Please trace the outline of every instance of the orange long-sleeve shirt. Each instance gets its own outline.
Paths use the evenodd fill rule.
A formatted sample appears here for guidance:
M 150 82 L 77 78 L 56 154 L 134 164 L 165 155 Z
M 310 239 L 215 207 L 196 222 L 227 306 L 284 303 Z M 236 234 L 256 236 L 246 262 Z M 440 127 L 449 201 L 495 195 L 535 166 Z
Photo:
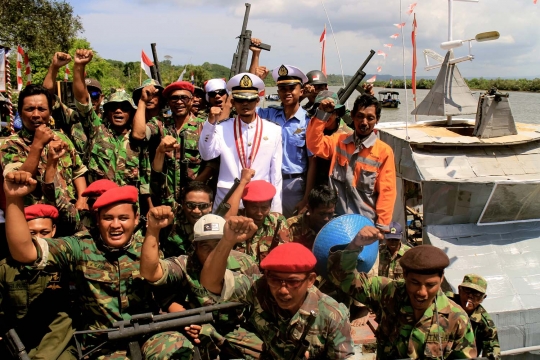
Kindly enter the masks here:
M 396 197 L 396 177 L 393 151 L 387 144 L 379 140 L 373 132 L 362 144 L 360 148 L 355 147 L 354 134 L 337 133 L 324 137 L 323 132 L 326 122 L 315 117 L 310 121 L 306 134 L 307 147 L 314 155 L 331 161 L 329 176 L 331 185 L 338 193 L 338 201 L 335 212 L 339 215 L 354 213 L 363 215 L 369 218 L 382 230 L 387 230 L 391 221 Z

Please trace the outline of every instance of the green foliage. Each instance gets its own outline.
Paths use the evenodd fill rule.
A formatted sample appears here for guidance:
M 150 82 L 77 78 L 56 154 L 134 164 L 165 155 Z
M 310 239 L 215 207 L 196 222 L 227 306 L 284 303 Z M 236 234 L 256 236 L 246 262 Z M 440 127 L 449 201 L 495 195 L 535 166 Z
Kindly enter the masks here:
M 19 44 L 26 50 L 31 50 L 30 55 L 42 54 L 44 58 L 48 58 L 60 50 L 67 51 L 77 35 L 83 28 L 79 17 L 74 15 L 72 6 L 65 1 L 49 0 L 1 0 L 0 5 L 0 37 L 4 46 L 15 48 Z

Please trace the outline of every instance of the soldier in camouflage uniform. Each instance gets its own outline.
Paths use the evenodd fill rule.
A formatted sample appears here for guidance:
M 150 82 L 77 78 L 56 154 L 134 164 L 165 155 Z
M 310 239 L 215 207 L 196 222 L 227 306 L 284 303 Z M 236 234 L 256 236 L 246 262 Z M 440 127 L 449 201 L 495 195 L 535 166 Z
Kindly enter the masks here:
M 412 248 L 401 242 L 403 235 L 402 228 L 400 224 L 396 222 L 390 222 L 390 232 L 384 234 L 385 244 L 380 244 L 379 249 L 379 263 L 378 276 L 387 277 L 394 280 L 398 280 L 403 279 L 403 269 L 400 264 L 400 260 L 406 252 Z
M 87 203 L 90 209 L 91 209 L 96 200 L 100 196 L 108 190 L 112 188 L 116 188 L 119 186 L 117 184 L 109 180 L 105 179 L 101 179 L 94 182 L 90 184 L 83 193 L 82 196 L 87 197 Z M 97 226 L 96 215 L 92 210 L 86 210 L 81 212 L 81 225 L 82 229 L 91 232 L 96 230 Z
M 337 201 L 337 194 L 333 189 L 326 185 L 320 185 L 311 190 L 308 199 L 307 212 L 297 216 L 288 219 L 287 221 L 292 242 L 300 243 L 311 250 L 318 232 L 333 218 Z
M 29 85 L 19 94 L 19 106 L 23 127 L 19 132 L 7 138 L 0 148 L 0 164 L 5 174 L 18 170 L 28 171 L 40 181 L 40 186 L 25 198 L 25 205 L 30 205 L 38 203 L 45 203 L 52 204 L 60 210 L 60 221 L 66 225 L 61 230 L 66 234 L 74 232 L 78 225 L 79 220 L 78 209 L 84 209 L 86 205 L 86 200 L 80 196 L 86 187 L 86 181 L 84 175 L 87 171 L 75 149 L 71 141 L 62 133 L 49 128 L 50 112 L 52 105 L 52 97 L 46 89 L 39 85 Z
M 128 320 L 135 314 L 156 311 L 158 307 L 153 299 L 150 287 L 140 274 L 140 258 L 143 239 L 133 233 L 138 220 L 136 208 L 138 197 L 137 189 L 132 186 L 113 188 L 107 191 L 97 199 L 93 206 L 98 218 L 98 228 L 92 233 L 82 231 L 73 236 L 54 239 L 44 239 L 31 236 L 22 211 L 22 197 L 33 190 L 36 184 L 30 173 L 19 171 L 6 175 L 4 186 L 8 205 L 6 229 L 7 238 L 13 259 L 24 264 L 30 264 L 37 269 L 49 266 L 71 276 L 77 289 L 79 305 L 84 329 L 95 330 L 109 328 L 114 321 Z M 169 331 L 142 338 L 145 342 L 142 347 L 143 354 L 146 359 L 191 359 L 193 348 L 190 342 L 178 332 Z M 117 344 L 121 348 L 112 348 L 113 344 L 107 344 L 91 358 L 106 359 L 126 359 L 126 349 Z M 97 335 L 88 335 L 84 340 L 84 346 L 87 351 L 103 340 Z M 161 225 L 155 222 L 148 222 L 148 233 L 152 234 Z
M 204 89 L 197 86 L 194 87 L 192 109 L 191 107 L 191 112 L 194 116 L 205 120 L 208 116 L 207 108 L 206 95 Z
M 79 111 L 81 124 L 88 135 L 89 172 L 88 177 L 90 182 L 101 179 L 108 179 L 120 185 L 131 185 L 138 188 L 142 202 L 147 202 L 146 198 L 150 196 L 149 180 L 145 174 L 149 174 L 148 164 L 144 160 L 144 154 L 147 150 L 146 126 L 145 122 L 133 122 L 136 107 L 129 95 L 122 91 L 112 94 L 104 106 L 104 119 L 99 118 L 93 108 L 84 80 L 85 66 L 91 61 L 93 54 L 91 50 L 80 50 L 76 51 L 73 73 L 73 89 L 76 101 L 77 110 Z
M 162 121 L 164 122 L 152 120 L 148 125 L 151 130 L 151 136 L 161 139 L 152 163 L 151 186 L 153 198 L 157 198 L 161 200 L 160 204 L 170 206 L 174 209 L 179 208 L 182 198 L 182 189 L 191 181 L 198 181 L 206 183 L 216 174 L 219 164 L 215 160 L 206 162 L 201 159 L 198 148 L 198 140 L 205 120 L 194 116 L 190 112 L 193 99 L 194 86 L 188 82 L 181 81 L 170 84 L 162 93 L 171 109 L 173 116 Z
M 357 258 L 363 247 L 383 238 L 379 230 L 366 225 L 358 234 L 350 244 L 342 247 L 334 247 L 330 253 L 328 264 L 329 279 L 356 300 L 369 306 L 374 312 L 381 314 L 377 331 L 377 359 L 426 358 L 430 359 L 475 358 L 477 354 L 473 330 L 467 315 L 458 304 L 448 298 L 441 290 L 444 270 L 449 264 L 448 256 L 441 250 L 431 245 L 421 245 L 407 251 L 400 261 L 404 271 L 404 280 L 393 280 L 377 276 L 369 278 L 365 273 L 356 273 Z
M 474 274 L 467 274 L 458 288 L 459 294 L 448 292 L 447 296 L 461 306 L 469 316 L 475 337 L 477 350 L 479 356 L 486 357 L 493 360 L 501 358 L 497 329 L 489 314 L 481 304 L 486 297 L 487 281 L 481 276 Z
M 253 306 L 254 311 L 248 321 L 265 344 L 261 359 L 290 359 L 299 348 L 299 340 L 304 332 L 309 345 L 306 352 L 310 359 L 351 359 L 354 355 L 347 309 L 327 295 L 323 294 L 314 286 L 316 275 L 313 271 L 316 261 L 314 255 L 301 244 L 288 243 L 273 249 L 261 263 L 261 267 L 266 273 L 261 277 L 255 276 L 251 277 L 226 270 L 227 255 L 236 243 L 245 242 L 257 229 L 252 219 L 241 217 L 230 217 L 227 221 L 223 237 L 205 262 L 201 275 L 201 283 L 210 292 L 221 296 L 212 295 L 223 301 L 238 301 Z
M 25 347 L 30 358 L 34 359 L 67 360 L 76 360 L 76 351 L 71 341 L 74 332 L 70 315 L 69 277 L 48 267 L 38 270 L 29 266 L 25 266 L 11 259 L 5 259 L 0 264 L 0 334 L 4 334 L 11 328 L 15 329 Z M 49 205 L 37 204 L 25 208 L 24 211 L 31 234 L 41 237 L 54 237 L 56 229 L 54 223 L 58 218 L 59 214 L 57 209 Z M 0 358 L 5 359 L 12 358 L 5 351 L 0 341 Z
M 188 256 L 184 255 L 163 260 L 159 259 L 158 247 L 155 238 L 147 238 L 143 247 L 141 262 L 141 275 L 155 287 L 154 293 L 160 302 L 163 310 L 171 312 L 179 311 L 171 305 L 180 303 L 185 308 L 191 309 L 215 304 L 214 300 L 200 284 L 200 273 L 209 254 L 217 245 L 223 234 L 224 219 L 216 215 L 208 214 L 199 219 L 195 225 L 193 243 L 195 249 L 193 254 Z M 262 348 L 261 340 L 245 329 L 245 316 L 240 309 L 234 309 L 219 313 L 217 321 L 213 325 L 204 325 L 200 336 L 202 343 L 206 346 L 201 346 L 206 357 L 215 358 L 219 351 L 215 351 L 216 346 L 223 351 L 219 356 L 224 357 L 224 352 L 233 358 L 245 358 L 249 359 L 258 358 Z M 227 269 L 239 272 L 248 276 L 260 275 L 258 266 L 251 257 L 232 250 L 227 260 Z M 161 216 L 166 217 L 167 213 Z
M 259 265 L 270 251 L 279 245 L 290 242 L 289 234 L 289 230 L 286 218 L 282 214 L 275 212 L 271 212 L 272 200 L 276 194 L 276 189 L 272 184 L 264 180 L 254 180 L 245 186 L 242 197 L 244 209 L 240 210 L 239 214 L 252 219 L 258 228 L 254 235 L 244 243 L 237 244 L 236 250 L 242 252 L 254 257 Z

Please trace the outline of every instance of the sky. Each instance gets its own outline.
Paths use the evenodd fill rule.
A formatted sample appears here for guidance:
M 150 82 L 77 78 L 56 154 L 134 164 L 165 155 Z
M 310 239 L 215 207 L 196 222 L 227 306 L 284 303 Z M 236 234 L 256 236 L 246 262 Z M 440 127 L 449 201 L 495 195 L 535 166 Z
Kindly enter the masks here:
M 440 43 L 448 40 L 448 0 L 252 0 L 248 29 L 253 31 L 253 36 L 272 46 L 272 50 L 261 54 L 261 64 L 271 69 L 283 64 L 294 65 L 306 72 L 321 67 L 321 48 L 319 39 L 325 25 L 327 29 L 326 56 L 327 74 L 341 74 L 341 65 L 345 74 L 352 75 L 367 57 L 370 49 L 384 51 L 388 56 L 375 56 L 364 70 L 371 74 L 377 73 L 377 66 L 382 68 L 380 74 L 390 74 L 396 76 L 410 75 L 412 56 L 411 34 L 413 17 L 405 13 L 410 4 L 416 2 L 418 71 L 418 76 L 436 76 L 436 70 L 425 71 L 423 49 L 431 49 L 444 56 Z M 74 8 L 75 13 L 81 17 L 84 28 L 82 35 L 103 58 L 125 61 L 139 61 L 141 48 L 151 57 L 150 43 L 156 43 L 160 61 L 167 55 L 172 57 L 171 62 L 177 65 L 189 63 L 197 65 L 207 62 L 220 64 L 229 67 L 238 42 L 236 38 L 241 30 L 246 0 L 92 0 L 67 0 Z M 507 78 L 540 77 L 539 61 L 540 57 L 540 4 L 535 5 L 532 0 L 481 0 L 477 2 L 460 1 L 453 1 L 453 39 L 472 39 L 478 33 L 495 30 L 501 32 L 500 40 L 485 42 L 472 42 L 473 61 L 461 63 L 458 68 L 465 77 L 502 77 Z M 467 45 L 454 50 L 456 58 L 468 54 Z M 400 30 L 394 24 L 405 22 L 403 39 Z M 324 7 L 326 8 L 334 33 L 334 39 Z M 389 37 L 396 33 L 401 34 L 397 40 Z M 393 44 L 392 49 L 383 45 Z M 337 48 L 341 56 L 340 64 Z

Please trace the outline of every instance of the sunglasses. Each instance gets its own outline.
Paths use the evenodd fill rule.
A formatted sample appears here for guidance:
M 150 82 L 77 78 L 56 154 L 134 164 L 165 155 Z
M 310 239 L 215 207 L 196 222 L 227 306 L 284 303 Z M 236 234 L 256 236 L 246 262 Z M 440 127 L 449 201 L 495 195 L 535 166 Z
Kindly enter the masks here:
M 478 291 L 464 287 L 461 287 L 460 290 L 461 291 L 467 296 L 471 296 L 472 298 L 476 300 L 480 300 L 483 298 L 484 294 Z
M 191 211 L 195 209 L 195 208 L 199 208 L 199 210 L 203 211 L 207 209 L 211 206 L 211 203 L 204 203 L 190 202 L 186 202 L 185 205 L 187 209 Z
M 223 96 L 228 92 L 224 89 L 219 89 L 221 90 L 212 91 L 208 92 L 208 96 L 211 98 L 213 98 L 219 95 L 219 96 Z
M 293 289 L 300 287 L 308 278 L 307 276 L 303 279 L 283 279 L 271 276 L 267 276 L 267 281 L 270 287 L 278 287 L 280 288 L 284 286 L 288 288 Z
M 192 98 L 192 97 L 185 95 L 174 95 L 176 96 L 171 96 L 168 101 L 175 102 L 181 101 L 185 103 L 189 102 Z
M 99 99 L 101 95 L 101 92 L 97 91 L 94 91 L 90 92 L 90 97 L 95 100 Z
M 108 111 L 113 112 L 114 112 L 119 109 L 123 112 L 126 113 L 128 113 L 134 110 L 132 106 L 129 104 L 123 103 L 119 103 L 121 104 L 112 104 L 108 105 Z

